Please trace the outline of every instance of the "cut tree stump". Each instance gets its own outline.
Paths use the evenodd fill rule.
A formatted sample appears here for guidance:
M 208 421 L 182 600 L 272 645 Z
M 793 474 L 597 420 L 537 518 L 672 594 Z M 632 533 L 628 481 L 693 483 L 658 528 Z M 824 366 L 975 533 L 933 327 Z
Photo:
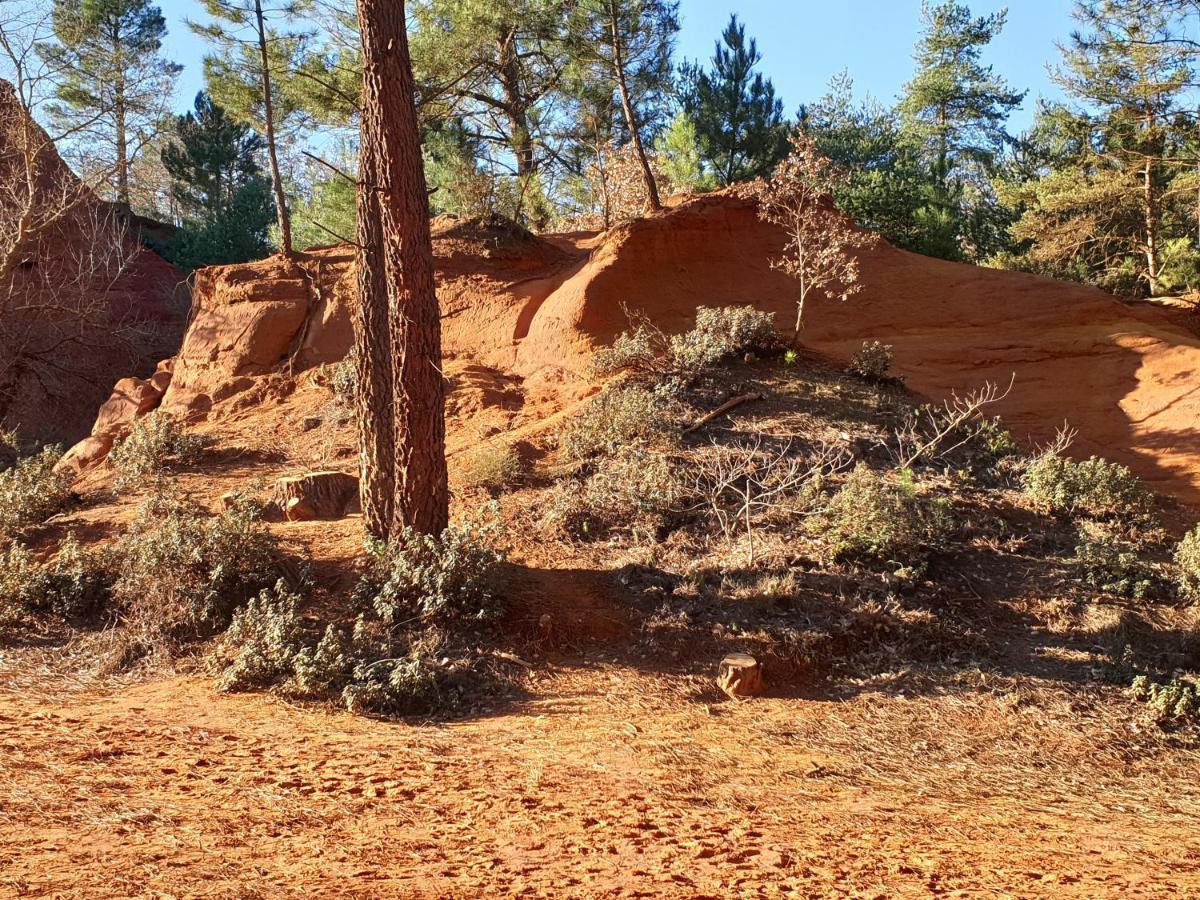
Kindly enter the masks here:
M 716 683 L 721 690 L 733 699 L 742 699 L 759 695 L 765 687 L 761 666 L 755 658 L 745 653 L 734 653 L 727 656 L 720 662 Z
M 359 485 L 356 475 L 335 471 L 320 471 L 280 479 L 277 485 L 277 504 L 289 521 L 303 521 L 315 519 L 340 519 L 357 509 Z

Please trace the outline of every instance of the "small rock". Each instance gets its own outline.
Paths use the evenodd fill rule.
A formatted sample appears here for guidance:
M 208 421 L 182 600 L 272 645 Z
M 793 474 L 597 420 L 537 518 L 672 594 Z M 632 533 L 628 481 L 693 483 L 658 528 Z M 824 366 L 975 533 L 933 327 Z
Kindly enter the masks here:
M 322 423 L 322 419 L 318 416 L 306 416 L 301 419 L 300 425 L 302 432 L 307 432 L 318 428 Z
M 316 514 L 312 507 L 301 498 L 294 497 L 287 502 L 285 510 L 285 516 L 290 521 L 310 521 L 316 519 Z

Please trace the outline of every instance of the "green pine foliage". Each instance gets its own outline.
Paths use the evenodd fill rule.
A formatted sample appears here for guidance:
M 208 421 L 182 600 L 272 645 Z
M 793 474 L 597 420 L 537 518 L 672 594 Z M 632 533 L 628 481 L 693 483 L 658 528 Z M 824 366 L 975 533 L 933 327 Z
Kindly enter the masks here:
M 684 110 L 694 123 L 705 163 L 718 183 L 723 186 L 767 175 L 788 152 L 788 127 L 783 114 L 783 101 L 776 96 L 772 82 L 756 69 L 762 58 L 754 39 L 746 37 L 744 25 L 733 15 L 716 46 L 709 70 L 693 63 L 684 66 L 681 99 Z

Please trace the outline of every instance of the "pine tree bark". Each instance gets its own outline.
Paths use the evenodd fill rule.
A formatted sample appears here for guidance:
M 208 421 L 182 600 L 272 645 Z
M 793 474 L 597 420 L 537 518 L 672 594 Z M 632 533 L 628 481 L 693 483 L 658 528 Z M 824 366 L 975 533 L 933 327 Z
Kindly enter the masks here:
M 290 215 L 283 186 L 276 145 L 271 77 L 266 32 L 261 0 L 255 0 L 255 10 L 260 59 L 263 96 L 265 133 L 278 223 L 280 230 L 280 251 L 288 257 L 293 255 Z
M 388 284 L 382 250 L 379 171 L 364 128 L 360 138 L 359 186 L 357 195 L 356 262 L 358 301 L 354 309 L 355 359 L 357 382 L 356 406 L 360 465 L 360 501 L 366 529 L 372 536 L 385 541 L 389 538 L 394 511 L 395 475 L 393 396 Z
M 404 3 L 400 0 L 357 0 L 363 55 L 362 135 L 364 147 L 373 154 L 378 173 L 381 250 L 388 287 L 393 397 L 395 498 L 391 531 L 407 526 L 424 533 L 440 533 L 448 523 L 448 488 L 445 455 L 444 390 L 441 368 L 440 315 L 435 292 L 427 194 L 406 29 Z

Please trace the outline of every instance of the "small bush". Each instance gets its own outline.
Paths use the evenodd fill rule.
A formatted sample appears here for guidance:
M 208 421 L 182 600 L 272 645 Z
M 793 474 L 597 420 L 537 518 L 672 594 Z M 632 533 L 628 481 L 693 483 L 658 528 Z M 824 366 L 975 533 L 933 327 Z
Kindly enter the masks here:
M 49 613 L 72 618 L 91 614 L 104 605 L 109 597 L 113 580 L 111 556 L 103 551 L 90 551 L 83 549 L 73 535 L 67 535 L 54 561 L 43 565 L 37 564 L 28 550 L 20 543 L 12 542 L 7 549 L 0 549 L 0 607 L 9 617 L 33 613 Z
M 688 374 L 697 374 L 727 358 L 752 349 L 767 349 L 775 345 L 777 337 L 774 327 L 774 314 L 760 311 L 751 306 L 731 307 L 718 308 L 698 307 L 696 313 L 696 325 L 691 331 L 671 337 L 669 355 L 674 368 Z
M 887 377 L 893 361 L 893 347 L 876 341 L 864 342 L 859 350 L 854 353 L 850 360 L 847 370 L 852 374 L 871 382 L 883 382 Z
M 590 363 L 589 371 L 592 377 L 604 378 L 627 370 L 643 372 L 655 370 L 657 359 L 664 354 L 665 335 L 644 324 L 640 324 L 633 332 L 624 332 L 617 337 L 611 347 L 601 349 L 595 352 Z
M 582 460 L 614 453 L 618 448 L 659 438 L 669 426 L 669 410 L 665 400 L 650 390 L 634 385 L 618 385 L 605 390 L 595 397 L 569 425 L 560 436 L 560 446 L 567 459 Z
M 1200 525 L 1187 532 L 1174 551 L 1175 577 L 1177 587 L 1182 598 L 1193 603 L 1200 601 Z
M 356 361 L 352 354 L 345 359 L 327 367 L 328 383 L 337 401 L 347 406 L 353 406 L 358 392 L 358 381 Z
M 383 622 L 389 626 L 418 619 L 424 622 L 483 621 L 499 613 L 499 601 L 496 591 L 497 573 L 505 555 L 496 546 L 501 529 L 500 523 L 494 520 L 484 524 L 450 525 L 438 536 L 428 535 L 406 528 L 390 543 L 372 542 L 369 547 L 372 557 L 372 569 L 358 589 L 359 598 L 369 598 L 372 607 Z
M 1200 690 L 1195 683 L 1176 675 L 1167 683 L 1158 683 L 1143 675 L 1134 678 L 1130 690 L 1134 698 L 1145 703 L 1152 718 L 1161 725 L 1177 725 L 1190 723 L 1200 719 Z
M 551 530 L 575 538 L 597 538 L 614 528 L 621 527 L 643 532 L 655 532 L 663 527 L 677 508 L 684 493 L 682 480 L 668 457 L 661 453 L 630 448 L 600 463 L 593 474 L 582 485 L 574 481 L 557 486 L 546 503 L 544 521 Z
M 171 416 L 159 409 L 137 420 L 128 436 L 115 444 L 109 455 L 109 460 L 116 471 L 113 486 L 118 493 L 135 490 L 175 468 L 193 463 L 204 445 L 201 436 L 185 434 Z
M 1005 427 L 1002 420 L 998 416 L 990 419 L 982 419 L 976 426 L 976 433 L 984 448 L 996 460 L 1020 455 L 1020 448 L 1010 431 Z
M 774 314 L 760 311 L 751 306 L 717 308 L 697 307 L 695 326 L 687 332 L 669 337 L 648 322 L 640 322 L 634 330 L 620 334 L 611 347 L 596 352 L 591 363 L 591 375 L 601 377 L 608 376 L 621 371 L 631 371 L 662 376 L 695 376 L 725 359 L 750 350 L 772 348 L 778 343 L 774 327 Z
M 215 633 L 227 625 L 234 610 L 279 579 L 280 558 L 276 540 L 259 520 L 259 512 L 248 503 L 240 503 L 213 517 L 200 508 L 175 500 L 156 497 L 144 502 L 135 521 L 116 547 L 120 565 L 113 595 L 132 627 L 141 632 L 147 651 L 163 638 L 175 640 Z
M 15 430 L 0 428 L 0 473 L 12 467 L 22 455 L 20 442 Z
M 54 471 L 62 454 L 55 448 L 46 448 L 36 454 L 20 458 L 12 467 L 0 472 L 0 540 L 10 539 L 26 528 L 39 524 L 66 508 L 70 500 L 73 477 L 71 473 Z
M 284 581 L 278 581 L 273 589 L 263 591 L 234 613 L 229 627 L 222 639 L 223 644 L 234 651 L 234 657 L 222 675 L 218 686 L 224 691 L 242 691 L 268 687 L 293 677 L 297 657 L 303 649 L 304 628 L 297 613 L 298 596 L 289 591 Z
M 510 489 L 521 482 L 526 472 L 525 463 L 517 449 L 511 445 L 487 445 L 472 453 L 466 458 L 463 473 L 467 486 L 485 489 L 494 495 Z
M 1046 452 L 1031 461 L 1023 477 L 1023 485 L 1026 495 L 1038 505 L 1053 512 L 1071 514 L 1082 514 L 1096 518 L 1105 518 L 1128 524 L 1153 524 L 1154 518 L 1154 497 L 1127 467 L 1094 456 L 1082 462 L 1077 462 L 1053 452 Z
M 1087 583 L 1105 592 L 1140 599 L 1150 595 L 1154 587 L 1154 574 L 1150 567 L 1143 563 L 1128 542 L 1122 541 L 1106 529 L 1092 525 L 1086 525 L 1081 531 L 1075 552 L 1078 562 L 1082 565 Z
M 878 473 L 861 463 L 850 474 L 819 520 L 837 556 L 866 556 L 906 564 L 923 559 L 926 549 L 942 545 L 953 523 L 947 502 L 919 491 L 913 474 L 909 469 L 893 473 Z

